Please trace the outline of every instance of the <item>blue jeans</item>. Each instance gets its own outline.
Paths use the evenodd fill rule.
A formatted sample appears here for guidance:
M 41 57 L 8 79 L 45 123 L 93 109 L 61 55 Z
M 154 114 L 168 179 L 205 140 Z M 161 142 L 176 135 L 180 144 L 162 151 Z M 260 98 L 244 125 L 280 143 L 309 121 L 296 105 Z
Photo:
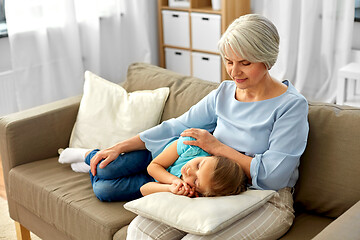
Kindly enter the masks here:
M 95 177 L 89 171 L 94 193 L 99 200 L 104 201 L 128 201 L 143 197 L 140 191 L 140 187 L 146 183 L 154 181 L 154 180 L 147 172 L 147 167 L 152 160 L 151 153 L 147 150 L 142 150 L 138 151 L 135 151 L 119 155 L 115 160 L 110 163 L 104 168 L 100 169 L 98 164 Z M 98 149 L 93 151 L 86 157 L 85 161 L 89 166 L 91 158 L 99 151 Z

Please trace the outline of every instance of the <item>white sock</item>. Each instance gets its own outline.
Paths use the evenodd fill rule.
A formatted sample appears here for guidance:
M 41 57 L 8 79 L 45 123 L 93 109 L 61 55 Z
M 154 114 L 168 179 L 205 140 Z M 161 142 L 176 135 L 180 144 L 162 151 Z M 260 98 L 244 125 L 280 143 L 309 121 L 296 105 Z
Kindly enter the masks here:
M 58 161 L 63 164 L 66 163 L 71 163 L 84 162 L 85 160 L 85 154 L 92 149 L 73 148 L 67 148 L 62 151 L 59 150 L 60 154 L 59 159 Z
M 82 172 L 86 173 L 89 172 L 90 168 L 91 167 L 84 162 L 74 162 L 76 163 L 71 163 L 71 167 L 73 171 L 78 172 Z

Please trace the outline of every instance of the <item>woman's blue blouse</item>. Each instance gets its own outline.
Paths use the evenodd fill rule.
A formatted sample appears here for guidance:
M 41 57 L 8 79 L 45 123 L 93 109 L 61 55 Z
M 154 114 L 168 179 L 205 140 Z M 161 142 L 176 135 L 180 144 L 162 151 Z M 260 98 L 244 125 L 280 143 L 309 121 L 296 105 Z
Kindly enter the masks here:
M 282 83 L 288 86 L 286 93 L 271 99 L 253 102 L 241 102 L 235 99 L 236 84 L 232 81 L 224 81 L 214 90 L 201 100 L 188 111 L 179 117 L 165 121 L 159 125 L 140 133 L 140 138 L 155 158 L 171 140 L 177 139 L 184 130 L 190 128 L 199 128 L 208 130 L 221 142 L 249 156 L 253 157 L 250 168 L 250 172 L 252 180 L 252 187 L 258 189 L 271 189 L 276 190 L 286 187 L 293 187 L 298 179 L 298 167 L 300 163 L 300 158 L 306 147 L 308 132 L 308 102 L 295 88 L 288 80 Z

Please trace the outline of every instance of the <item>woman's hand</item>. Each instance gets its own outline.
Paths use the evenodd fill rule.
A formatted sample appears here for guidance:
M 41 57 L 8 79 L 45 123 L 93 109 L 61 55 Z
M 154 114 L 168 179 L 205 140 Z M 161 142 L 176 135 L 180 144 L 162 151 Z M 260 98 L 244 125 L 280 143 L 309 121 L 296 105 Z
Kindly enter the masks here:
M 192 145 L 200 147 L 202 149 L 212 155 L 218 155 L 223 144 L 218 140 L 211 134 L 206 130 L 202 129 L 192 128 L 191 129 L 187 129 L 181 133 L 181 136 L 186 137 L 184 136 L 191 137 L 192 137 L 196 139 L 195 141 L 184 141 L 184 144 Z
M 193 197 L 195 194 L 195 188 L 190 186 L 185 182 L 180 179 L 177 179 L 173 181 L 169 188 L 171 192 L 175 194 L 180 195 L 191 197 Z
M 193 137 L 197 141 L 184 141 L 183 143 L 185 144 L 197 146 L 201 148 L 205 151 L 212 155 L 217 156 L 223 156 L 228 158 L 238 163 L 242 167 L 246 174 L 250 182 L 252 178 L 250 173 L 250 169 L 251 163 L 253 158 L 245 155 L 234 149 L 222 143 L 218 140 L 211 134 L 207 131 L 202 129 L 191 128 L 186 130 L 181 133 L 181 136 Z
M 91 172 L 94 177 L 96 174 L 96 169 L 98 164 L 101 160 L 105 160 L 100 163 L 99 168 L 103 168 L 113 161 L 122 153 L 130 152 L 130 151 L 146 149 L 145 147 L 145 143 L 141 140 L 139 135 L 137 135 L 129 139 L 123 141 L 109 148 L 99 151 L 90 161 Z
M 118 152 L 113 148 L 109 148 L 99 151 L 90 161 L 90 166 L 92 175 L 95 176 L 96 174 L 97 165 L 99 164 L 99 168 L 103 168 L 113 161 L 118 157 L 120 153 Z M 100 163 L 100 164 L 98 163 L 102 160 L 105 160 Z

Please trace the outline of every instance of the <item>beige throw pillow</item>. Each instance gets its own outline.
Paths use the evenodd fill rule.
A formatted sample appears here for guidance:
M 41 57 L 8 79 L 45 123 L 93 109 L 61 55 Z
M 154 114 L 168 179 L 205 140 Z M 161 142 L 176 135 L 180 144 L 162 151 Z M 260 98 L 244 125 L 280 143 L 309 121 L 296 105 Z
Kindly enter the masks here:
M 69 147 L 80 148 L 98 148 L 103 149 L 111 146 L 118 142 L 134 136 L 139 133 L 156 125 L 159 123 L 165 103 L 169 94 L 169 88 L 165 87 L 154 90 L 139 91 L 128 93 L 124 88 L 119 85 L 106 80 L 86 70 L 85 77 L 84 90 L 77 117 L 71 136 Z

